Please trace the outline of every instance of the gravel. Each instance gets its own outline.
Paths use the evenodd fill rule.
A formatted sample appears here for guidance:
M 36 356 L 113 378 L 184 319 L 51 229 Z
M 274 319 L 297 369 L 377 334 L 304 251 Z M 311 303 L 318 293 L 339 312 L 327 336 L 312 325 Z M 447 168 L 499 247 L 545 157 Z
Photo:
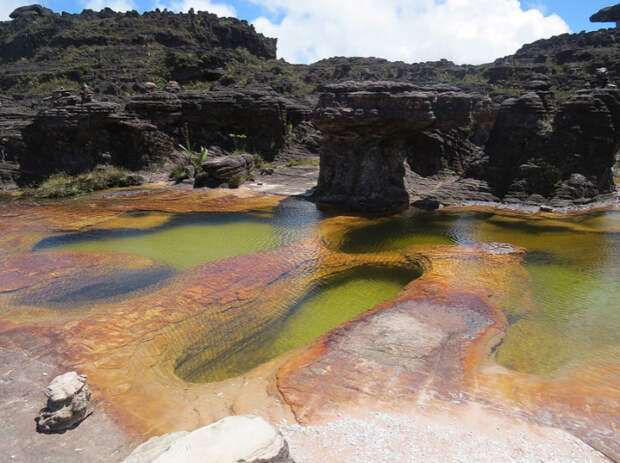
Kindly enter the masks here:
M 471 463 L 478 462 L 514 462 L 522 463 L 559 462 L 564 463 L 609 462 L 606 458 L 578 439 L 560 429 L 544 428 L 519 422 L 511 418 L 495 417 L 480 424 L 464 423 L 455 417 L 436 419 L 423 416 L 410 416 L 379 413 L 370 413 L 362 419 L 346 416 L 324 424 L 304 426 L 282 422 L 279 427 L 289 444 L 291 455 L 297 463 L 356 462 L 390 463 L 421 462 Z

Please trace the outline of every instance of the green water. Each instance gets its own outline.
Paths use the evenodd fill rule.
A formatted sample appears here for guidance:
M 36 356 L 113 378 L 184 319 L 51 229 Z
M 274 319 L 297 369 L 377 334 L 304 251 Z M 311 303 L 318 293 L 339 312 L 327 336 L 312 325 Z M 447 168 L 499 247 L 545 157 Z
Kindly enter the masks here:
M 94 239 L 72 242 L 60 246 L 56 249 L 76 251 L 105 251 L 120 252 L 141 255 L 169 265 L 179 271 L 184 271 L 206 262 L 272 249 L 282 244 L 283 238 L 272 225 L 266 223 L 239 220 L 232 223 L 198 224 L 182 225 L 163 229 L 154 233 L 141 233 L 136 235 L 103 237 Z
M 197 382 L 217 381 L 242 374 L 250 369 L 317 338 L 326 332 L 383 302 L 393 298 L 406 285 L 419 275 L 412 272 L 400 269 L 370 268 L 361 268 L 346 272 L 341 276 L 316 286 L 295 306 L 290 308 L 289 315 L 282 323 L 275 325 L 244 344 L 218 356 L 216 360 L 203 364 L 190 361 L 176 367 L 176 373 L 185 380 Z
M 496 351 L 496 358 L 500 364 L 516 370 L 538 374 L 548 374 L 574 361 L 589 361 L 616 351 L 620 356 L 620 233 L 596 231 L 602 229 L 617 226 L 620 222 L 620 214 L 616 212 L 590 214 L 558 220 L 542 220 L 528 217 L 516 219 L 498 214 L 433 212 L 407 214 L 392 219 L 352 230 L 344 236 L 340 249 L 345 252 L 357 253 L 395 250 L 418 244 L 445 244 L 464 245 L 480 242 L 498 241 L 525 247 L 527 251 L 524 264 L 529 276 L 528 285 L 520 290 L 531 293 L 534 304 L 527 307 L 516 305 L 501 307 L 509 315 L 517 314 L 516 320 L 509 328 L 503 343 Z M 590 227 L 593 231 L 575 231 L 574 226 Z
M 117 252 L 141 255 L 170 266 L 179 271 L 185 271 L 195 266 L 211 261 L 270 250 L 293 243 L 310 235 L 322 215 L 311 203 L 288 198 L 277 207 L 273 216 L 266 218 L 242 213 L 215 213 L 171 215 L 169 221 L 164 225 L 143 230 L 139 229 L 113 230 L 89 230 L 85 232 L 48 238 L 37 245 L 34 250 L 49 249 L 86 252 L 93 251 Z
M 560 219 L 541 219 L 535 216 L 511 217 L 504 214 L 436 211 L 432 212 L 411 212 L 349 230 L 338 244 L 325 243 L 347 253 L 371 253 L 402 249 L 419 244 L 466 245 L 478 242 L 500 241 L 527 248 L 524 264 L 530 278 L 522 288 L 517 288 L 514 294 L 530 294 L 534 304 L 522 305 L 521 299 L 505 302 L 501 309 L 505 311 L 511 323 L 503 343 L 495 352 L 497 361 L 504 366 L 520 371 L 538 374 L 548 374 L 575 361 L 589 361 L 614 352 L 620 355 L 620 235 L 620 212 L 588 214 Z M 322 217 L 311 204 L 301 201 L 289 201 L 268 219 L 245 214 L 192 214 L 175 216 L 165 225 L 146 230 L 96 231 L 50 238 L 34 248 L 84 251 L 110 251 L 140 254 L 182 271 L 210 261 L 274 249 L 313 235 Z M 215 363 L 196 366 L 191 361 L 178 368 L 179 375 L 188 379 L 202 381 L 228 377 L 245 371 L 284 352 L 314 339 L 333 327 L 393 296 L 413 277 L 375 270 L 363 275 L 353 274 L 345 279 L 314 288 L 303 302 L 289 310 L 290 315 L 280 324 L 256 335 L 250 343 L 237 346 Z

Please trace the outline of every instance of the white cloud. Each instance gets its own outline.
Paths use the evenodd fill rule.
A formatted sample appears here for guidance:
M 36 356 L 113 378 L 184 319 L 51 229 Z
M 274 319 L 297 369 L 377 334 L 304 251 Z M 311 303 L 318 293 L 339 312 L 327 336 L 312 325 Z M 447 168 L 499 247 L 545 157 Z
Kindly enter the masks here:
M 99 11 L 107 7 L 115 11 L 119 12 L 123 12 L 132 10 L 137 9 L 135 4 L 133 0 L 89 0 L 83 3 L 85 8 L 94 10 Z
M 0 20 L 4 21 L 10 19 L 9 16 L 16 8 L 34 3 L 32 0 L 0 0 Z
M 236 17 L 237 14 L 235 8 L 227 4 L 219 3 L 214 3 L 209 0 L 157 0 L 155 3 L 153 8 L 166 8 L 170 10 L 179 12 L 180 11 L 187 12 L 191 7 L 196 11 L 207 11 L 215 14 L 221 17 Z
M 275 0 L 251 0 L 272 12 L 284 14 L 284 18 L 278 25 L 265 17 L 257 18 L 253 23 L 257 30 L 268 36 L 278 38 L 278 55 L 292 62 L 306 63 L 333 56 L 372 56 L 409 62 L 415 62 L 445 58 L 460 63 L 480 64 L 513 53 L 524 43 L 570 31 L 568 25 L 557 15 L 544 16 L 538 9 L 522 10 L 519 0 L 323 0 L 303 1 Z

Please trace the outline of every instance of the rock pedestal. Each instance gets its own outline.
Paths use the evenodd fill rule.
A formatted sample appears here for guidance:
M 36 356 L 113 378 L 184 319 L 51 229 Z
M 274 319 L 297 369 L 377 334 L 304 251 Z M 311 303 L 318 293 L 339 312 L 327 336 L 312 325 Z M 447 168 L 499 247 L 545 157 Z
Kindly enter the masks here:
M 262 463 L 294 463 L 289 454 L 288 445 L 279 431 L 272 425 L 262 418 L 254 416 L 231 416 L 205 427 L 199 429 L 191 433 L 181 432 L 153 438 L 136 448 L 132 453 L 123 463 Z
M 615 22 L 617 28 L 620 28 L 620 3 L 613 6 L 607 7 L 600 10 L 589 18 L 591 22 Z
M 73 428 L 86 418 L 93 413 L 93 408 L 90 402 L 91 393 L 86 383 L 86 376 L 77 374 L 76 372 L 68 372 L 53 379 L 49 386 L 45 389 L 44 393 L 47 399 L 47 406 L 40 411 L 40 415 L 36 419 L 38 432 L 49 433 L 62 432 Z
M 374 212 L 383 212 L 405 209 L 409 206 L 410 198 L 405 179 L 408 168 L 405 164 L 426 164 L 423 150 L 416 151 L 416 146 L 420 146 L 419 137 L 432 130 L 446 131 L 473 127 L 473 98 L 469 95 L 450 89 L 423 89 L 411 84 L 399 82 L 346 82 L 325 87 L 314 115 L 316 126 L 327 135 L 321 154 L 321 170 L 315 199 L 320 203 L 336 205 L 355 210 Z

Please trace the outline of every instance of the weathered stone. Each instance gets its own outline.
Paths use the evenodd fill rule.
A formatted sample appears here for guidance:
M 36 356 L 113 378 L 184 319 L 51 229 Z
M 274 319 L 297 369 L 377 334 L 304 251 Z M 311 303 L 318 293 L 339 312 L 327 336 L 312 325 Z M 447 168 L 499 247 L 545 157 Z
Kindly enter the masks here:
M 44 393 L 47 399 L 47 406 L 41 410 L 40 415 L 36 420 L 38 432 L 46 433 L 63 432 L 76 426 L 93 412 L 93 408 L 90 402 L 91 393 L 86 383 L 86 376 L 77 374 L 76 372 L 68 372 L 53 379 L 49 386 L 45 389 Z
M 415 190 L 415 176 L 409 176 L 410 182 L 404 181 L 410 170 L 424 177 L 437 174 L 444 169 L 464 173 L 472 162 L 481 156 L 481 151 L 457 131 L 471 131 L 474 124 L 473 108 L 476 97 L 447 89 L 421 89 L 415 85 L 398 82 L 348 82 L 326 87 L 315 113 L 315 125 L 327 135 L 321 154 L 321 171 L 315 198 L 319 203 L 338 205 L 357 210 L 380 212 L 407 208 L 410 202 L 410 192 Z M 444 141 L 445 136 L 453 141 L 449 144 Z
M 235 177 L 240 177 L 244 180 L 251 171 L 253 167 L 253 156 L 249 154 L 236 155 L 213 158 L 209 158 L 201 164 L 202 171 L 195 178 L 195 187 L 203 187 L 205 186 L 213 188 L 229 182 Z
M 17 20 L 26 20 L 31 21 L 35 20 L 40 17 L 44 17 L 53 15 L 53 11 L 38 4 L 29 5 L 20 7 L 14 10 L 9 16 L 11 18 Z
M 600 10 L 596 13 L 591 16 L 590 19 L 591 22 L 616 22 L 617 26 L 620 27 L 620 4 L 616 4 L 616 5 L 604 8 Z
M 210 425 L 189 433 L 176 433 L 152 439 L 138 447 L 123 463 L 176 463 L 180 462 L 195 463 L 294 463 L 289 454 L 288 446 L 281 434 L 275 427 L 262 418 L 254 416 L 230 416 Z
M 490 165 L 489 176 L 491 184 L 499 196 L 509 202 L 540 204 L 541 200 L 550 199 L 554 205 L 568 205 L 593 201 L 611 194 L 615 189 L 611 172 L 620 135 L 620 93 L 616 89 L 606 88 L 580 91 L 555 109 L 546 102 L 543 94 L 527 93 L 517 99 L 509 99 L 504 102 L 486 148 Z M 578 175 L 585 180 L 576 183 L 570 179 Z
M 156 460 L 160 456 L 169 450 L 172 445 L 178 440 L 190 434 L 189 432 L 181 431 L 153 437 L 133 450 L 133 451 L 122 463 L 150 463 Z

